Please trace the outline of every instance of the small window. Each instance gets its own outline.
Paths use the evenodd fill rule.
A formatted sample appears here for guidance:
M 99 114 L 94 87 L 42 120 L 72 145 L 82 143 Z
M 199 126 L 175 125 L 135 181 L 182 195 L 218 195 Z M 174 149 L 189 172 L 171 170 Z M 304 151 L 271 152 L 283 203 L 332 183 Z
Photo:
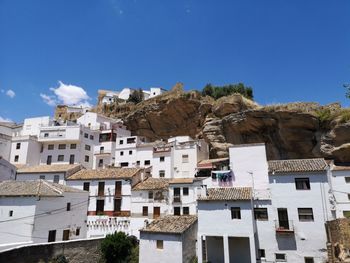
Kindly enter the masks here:
M 44 133 L 44 137 L 46 138 L 49 137 L 49 133 Z
M 314 263 L 314 258 L 312 257 L 305 257 L 304 260 L 305 263 Z
M 231 207 L 231 219 L 241 219 L 241 211 L 240 207 Z
M 345 177 L 345 181 L 346 183 L 350 183 L 350 177 Z
M 157 249 L 163 249 L 163 240 L 158 240 L 157 239 L 156 244 Z
M 86 133 L 84 133 L 84 138 L 88 138 L 88 134 Z
M 16 149 L 20 149 L 21 143 L 16 143 Z
M 89 156 L 86 155 L 85 158 L 85 162 L 89 162 Z
M 75 235 L 78 236 L 80 235 L 80 227 L 76 228 L 76 230 Z
M 310 183 L 309 178 L 295 178 L 295 185 L 297 190 L 310 190 Z
M 136 164 L 139 165 L 140 165 L 140 161 L 137 161 Z
M 282 261 L 286 261 L 286 254 L 280 253 L 276 253 L 275 256 L 276 261 L 278 262 Z
M 66 145 L 64 144 L 59 144 L 58 147 L 58 149 L 62 150 L 66 149 Z
M 120 156 L 123 156 L 124 154 L 124 152 L 122 151 L 120 151 Z
M 19 155 L 15 155 L 14 160 L 14 162 L 18 162 L 19 158 Z
M 45 175 L 40 175 L 39 178 L 41 180 L 45 180 Z
M 127 162 L 123 162 L 119 164 L 121 165 L 119 166 L 124 167 L 128 167 L 129 163 Z
M 159 170 L 159 177 L 163 178 L 164 176 L 165 178 L 165 170 Z
M 267 208 L 254 208 L 254 216 L 256 220 L 268 220 L 268 212 Z
M 69 211 L 71 210 L 71 203 L 69 201 L 67 204 L 66 210 Z
M 182 155 L 182 163 L 188 163 L 189 161 L 189 157 L 186 153 L 186 155 Z
M 9 217 L 13 217 L 13 210 L 10 210 L 9 213 Z
M 181 215 L 181 211 L 180 207 L 174 207 L 174 215 L 180 216 Z
M 94 140 L 94 136 L 92 135 L 90 135 L 90 140 Z
M 49 144 L 48 146 L 48 150 L 54 150 L 54 144 Z
M 143 206 L 142 211 L 142 215 L 144 216 L 148 216 L 148 207 L 147 206 Z
M 131 150 L 129 150 L 129 155 L 132 155 L 133 151 Z
M 183 207 L 183 215 L 189 215 L 189 207 Z
M 58 157 L 57 161 L 59 162 L 63 162 L 64 160 L 64 155 L 58 155 Z
M 135 139 L 137 138 L 127 138 L 127 144 L 130 144 L 135 143 Z
M 119 140 L 119 145 L 123 145 L 123 140 Z
M 150 191 L 148 193 L 148 199 L 153 199 L 153 193 L 154 192 Z
M 54 182 L 55 183 L 59 183 L 59 175 L 54 175 L 53 183 Z
M 299 221 L 314 221 L 313 213 L 313 209 L 311 208 L 298 208 L 298 211 Z
M 265 258 L 265 250 L 263 249 L 258 249 L 258 259 Z
M 165 161 L 165 157 L 163 156 L 160 157 L 160 162 L 164 162 Z
M 85 146 L 85 150 L 90 151 L 91 150 L 91 146 L 86 144 Z
M 145 160 L 144 163 L 144 165 L 150 165 L 150 160 Z
M 71 144 L 70 147 L 70 149 L 76 149 L 77 145 L 78 144 Z
M 188 187 L 184 187 L 183 190 L 183 194 L 184 196 L 188 196 L 189 194 L 189 188 Z
M 88 182 L 84 182 L 83 185 L 83 190 L 88 191 L 89 191 L 90 185 L 90 183 Z

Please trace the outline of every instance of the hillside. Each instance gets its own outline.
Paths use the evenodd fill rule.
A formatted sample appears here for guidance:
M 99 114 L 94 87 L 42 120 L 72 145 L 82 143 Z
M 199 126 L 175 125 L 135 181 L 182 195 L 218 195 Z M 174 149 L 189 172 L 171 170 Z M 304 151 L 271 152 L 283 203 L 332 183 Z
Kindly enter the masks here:
M 340 162 L 350 162 L 350 114 L 350 110 L 342 108 L 337 103 L 324 106 L 314 103 L 293 103 L 276 105 L 262 106 L 237 94 L 220 98 L 216 101 L 210 97 L 202 97 L 197 91 L 183 92 L 181 84 L 177 84 L 170 92 L 142 102 L 136 105 L 126 104 L 98 105 L 95 110 L 107 116 L 122 118 L 129 129 L 136 135 L 146 136 L 152 139 L 166 139 L 171 136 L 184 135 L 189 135 L 193 137 L 204 138 L 211 146 L 211 157 L 218 157 L 227 156 L 227 149 L 232 144 L 255 143 L 265 142 L 267 146 L 268 159 L 306 158 L 321 157 L 332 158 Z

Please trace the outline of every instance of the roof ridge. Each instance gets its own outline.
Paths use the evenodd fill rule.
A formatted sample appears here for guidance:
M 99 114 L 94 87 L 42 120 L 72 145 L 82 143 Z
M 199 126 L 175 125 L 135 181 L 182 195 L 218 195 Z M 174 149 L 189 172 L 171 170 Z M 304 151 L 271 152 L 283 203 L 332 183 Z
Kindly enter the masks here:
M 64 191 L 55 186 L 51 183 L 48 182 L 44 180 L 42 180 L 45 185 L 54 191 L 61 195 L 63 195 Z

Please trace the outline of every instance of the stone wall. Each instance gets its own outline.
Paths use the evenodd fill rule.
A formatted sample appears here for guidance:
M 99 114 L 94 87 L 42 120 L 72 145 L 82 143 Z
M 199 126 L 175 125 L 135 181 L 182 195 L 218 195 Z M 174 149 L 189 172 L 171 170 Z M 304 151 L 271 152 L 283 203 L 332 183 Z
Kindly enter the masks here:
M 337 219 L 326 223 L 326 227 L 328 239 L 328 244 L 327 244 L 329 263 L 346 262 L 350 262 L 350 219 L 344 218 L 340 218 L 342 219 Z
M 101 242 L 104 238 L 97 238 L 99 239 L 78 240 L 74 241 L 58 242 L 43 244 L 38 244 L 16 248 L 9 250 L 0 253 L 0 262 L 13 263 L 57 263 L 54 259 L 61 255 L 65 256 L 69 263 L 96 263 L 100 261 L 100 256 L 99 247 Z

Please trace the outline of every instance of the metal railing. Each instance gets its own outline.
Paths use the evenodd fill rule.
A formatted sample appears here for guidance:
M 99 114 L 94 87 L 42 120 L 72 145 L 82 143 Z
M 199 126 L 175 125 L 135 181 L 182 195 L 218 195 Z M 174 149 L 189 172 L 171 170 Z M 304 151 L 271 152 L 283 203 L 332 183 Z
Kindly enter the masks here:
M 291 220 L 275 220 L 275 226 L 276 232 L 281 233 L 290 233 L 294 232 L 294 228 L 293 221 Z
M 174 195 L 173 202 L 178 203 L 182 202 L 181 201 L 181 196 L 179 195 Z

